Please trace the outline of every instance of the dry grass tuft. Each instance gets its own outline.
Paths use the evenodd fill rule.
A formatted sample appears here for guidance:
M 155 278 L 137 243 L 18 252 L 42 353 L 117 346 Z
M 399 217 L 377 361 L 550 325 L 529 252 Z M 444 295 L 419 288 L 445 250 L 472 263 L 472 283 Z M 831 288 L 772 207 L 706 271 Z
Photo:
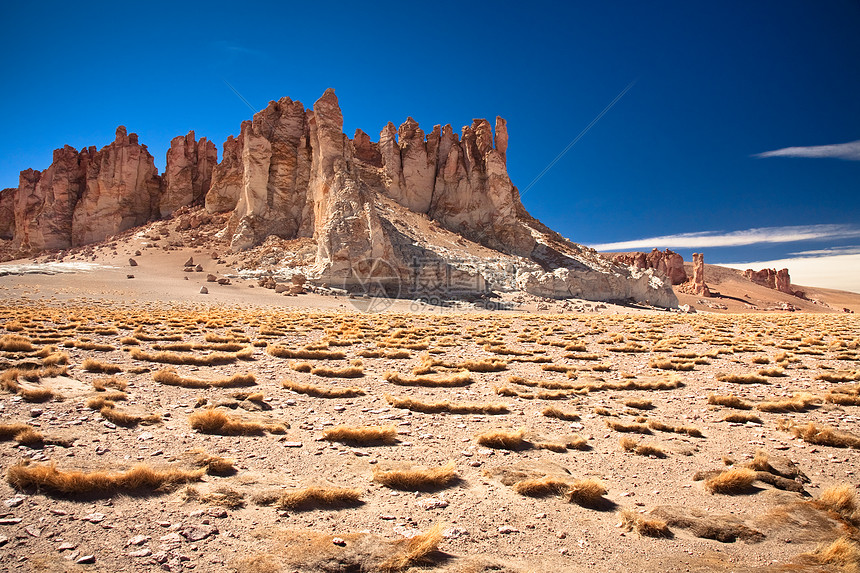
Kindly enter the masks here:
M 155 414 L 149 415 L 137 415 L 115 408 L 112 402 L 106 401 L 104 406 L 100 410 L 100 415 L 107 420 L 116 425 L 126 427 L 132 427 L 141 424 L 148 425 L 160 423 L 162 421 L 161 416 Z
M 543 497 L 551 495 L 560 495 L 566 492 L 571 485 L 571 483 L 565 480 L 551 476 L 543 476 L 545 477 L 530 479 L 525 479 L 514 484 L 513 489 L 516 493 L 531 497 Z
M 636 399 L 632 398 L 624 401 L 624 405 L 630 408 L 645 410 L 653 409 L 653 404 L 651 400 L 645 399 Z
M 860 521 L 860 509 L 855 488 L 848 484 L 831 487 L 823 491 L 815 501 L 816 505 L 825 509 L 839 514 L 842 518 L 851 523 L 858 524 Z
M 495 372 L 502 371 L 507 369 L 507 361 L 488 358 L 490 359 L 476 360 L 468 360 L 457 364 L 457 367 L 473 372 Z
M 827 546 L 819 548 L 820 549 L 811 555 L 823 564 L 829 564 L 838 566 L 843 573 L 856 573 L 860 572 L 860 544 L 847 537 L 844 536 L 837 539 Z
M 116 390 L 123 391 L 127 389 L 127 382 L 116 377 L 115 375 L 109 378 L 101 378 L 97 379 L 92 382 L 93 386 L 96 391 L 103 392 L 108 388 L 112 388 Z
M 744 384 L 769 384 L 767 378 L 758 374 L 724 374 L 717 376 L 717 380 L 721 382 Z
M 666 522 L 660 519 L 653 518 L 649 519 L 635 512 L 628 510 L 624 510 L 621 515 L 622 525 L 629 531 L 636 530 L 640 535 L 649 537 L 660 538 L 669 538 L 673 536 Z
M 424 533 L 416 535 L 411 538 L 395 541 L 392 548 L 394 552 L 392 556 L 379 564 L 379 570 L 384 573 L 397 573 L 425 560 L 430 554 L 438 550 L 438 546 L 443 537 L 443 528 L 441 524 L 436 524 Z
M 505 404 L 478 404 L 456 403 L 446 401 L 430 403 L 424 402 L 410 398 L 398 398 L 386 394 L 385 398 L 393 407 L 413 411 L 424 413 L 439 413 L 446 412 L 454 414 L 486 414 L 490 415 L 505 414 L 510 412 Z
M 77 494 L 110 495 L 120 492 L 133 492 L 143 490 L 156 491 L 179 484 L 199 480 L 203 474 L 203 470 L 188 471 L 174 468 L 163 470 L 158 470 L 142 464 L 123 472 L 111 472 L 103 471 L 93 472 L 67 471 L 59 470 L 53 465 L 30 465 L 25 463 L 14 465 L 8 470 L 6 478 L 9 484 L 16 489 L 23 491 L 43 491 L 58 494 Z
M 752 485 L 756 478 L 756 472 L 748 468 L 737 467 L 721 472 L 717 475 L 705 480 L 704 485 L 706 489 L 712 493 L 725 494 L 729 495 L 740 494 L 749 492 Z
M 223 507 L 232 510 L 239 509 L 245 505 L 245 498 L 244 494 L 240 492 L 225 486 L 220 486 L 210 493 L 200 497 L 200 501 L 208 504 Z
M 234 473 L 236 469 L 234 460 L 211 454 L 201 451 L 193 451 L 194 458 L 193 462 L 196 466 L 204 468 L 207 474 L 212 475 L 228 475 Z
M 567 421 L 576 421 L 580 419 L 579 415 L 575 413 L 562 411 L 561 409 L 551 406 L 546 408 L 542 411 L 542 415 L 549 417 Z
M 406 386 L 433 387 L 458 387 L 468 385 L 472 383 L 472 377 L 467 373 L 457 373 L 442 377 L 430 377 L 426 376 L 408 377 L 404 377 L 397 373 L 389 371 L 383 375 L 384 380 L 395 385 Z
M 648 425 L 637 423 L 626 423 L 607 419 L 606 424 L 610 429 L 621 432 L 633 433 L 648 434 L 652 433 Z
M 325 388 L 311 384 L 304 384 L 288 380 L 282 380 L 282 386 L 292 391 L 314 397 L 325 398 L 350 398 L 364 395 L 367 393 L 363 389 L 354 387 L 346 388 Z
M 249 422 L 241 420 L 216 409 L 209 409 L 196 412 L 189 416 L 189 420 L 191 427 L 203 433 L 229 436 L 248 435 L 262 435 L 268 427 L 263 424 L 258 422 Z
M 252 386 L 256 384 L 256 377 L 252 374 L 239 374 L 226 378 L 211 380 L 205 380 L 181 376 L 171 368 L 166 368 L 153 374 L 153 380 L 157 382 L 165 385 L 196 389 L 203 389 L 212 387 L 223 388 L 231 388 Z
M 274 345 L 268 345 L 266 352 L 270 355 L 275 357 L 308 360 L 319 360 L 323 359 L 332 360 L 340 360 L 346 357 L 345 353 L 340 351 L 316 350 L 304 349 L 292 350 L 282 346 Z
M 398 470 L 382 470 L 374 467 L 373 480 L 391 488 L 410 491 L 431 490 L 447 487 L 457 480 L 455 463 L 451 461 L 445 465 L 436 468 L 422 469 Z
M 737 409 L 748 410 L 753 408 L 752 404 L 732 394 L 726 395 L 719 395 L 712 394 L 708 396 L 707 403 L 713 405 L 717 405 L 729 407 Z
M 652 444 L 644 443 L 640 443 L 633 439 L 627 436 L 620 438 L 619 443 L 623 450 L 629 452 L 644 456 L 652 456 L 658 458 L 664 458 L 668 456 L 659 446 Z
M 363 368 L 360 366 L 351 366 L 343 368 L 316 367 L 311 370 L 311 374 L 322 377 L 339 378 L 356 378 L 364 376 Z
M 568 501 L 585 506 L 593 506 L 598 504 L 603 500 L 603 496 L 607 493 L 607 489 L 600 481 L 593 479 L 581 479 L 570 484 L 564 494 Z
M 302 489 L 285 493 L 277 500 L 277 506 L 284 509 L 301 510 L 316 507 L 331 507 L 355 505 L 361 502 L 362 492 L 358 489 L 313 486 Z
M 18 395 L 24 400 L 28 402 L 44 402 L 52 399 L 55 395 L 51 389 L 43 386 L 23 385 L 18 380 L 19 376 L 23 377 L 34 376 L 37 380 L 42 372 L 35 370 L 21 370 L 17 368 L 11 368 L 0 373 L 0 388 Z
M 396 427 L 392 425 L 384 426 L 357 426 L 357 427 L 341 425 L 329 429 L 324 432 L 322 437 L 324 440 L 341 442 L 349 444 L 360 444 L 364 445 L 381 444 L 390 444 L 396 441 L 397 432 Z
M 154 353 L 146 352 L 138 348 L 131 348 L 130 355 L 134 360 L 180 365 L 208 366 L 229 364 L 241 360 L 248 360 L 252 358 L 254 350 L 252 345 L 237 352 L 215 352 L 204 355 L 190 355 L 173 352 L 163 351 Z
M 760 402 L 756 407 L 760 411 L 773 413 L 794 412 L 802 412 L 812 408 L 818 407 L 822 401 L 820 397 L 804 392 L 799 393 L 795 393 L 791 399 L 786 399 L 775 401 Z
M 490 448 L 512 450 L 526 449 L 530 444 L 524 438 L 526 429 L 522 428 L 516 431 L 498 430 L 492 430 L 481 434 L 476 438 L 479 444 Z
M 782 425 L 781 429 L 788 429 L 797 437 L 811 444 L 846 448 L 860 449 L 860 436 L 853 434 L 826 427 L 818 426 L 814 422 L 810 422 L 804 426 Z
M 92 358 L 88 358 L 83 361 L 81 366 L 85 371 L 96 373 L 114 374 L 122 371 L 122 367 L 118 365 L 106 363 Z
M 20 423 L 5 423 L 0 425 L 0 441 L 13 440 L 22 445 L 27 446 L 35 446 L 43 443 L 45 439 L 43 435 L 36 429 L 26 424 Z
M 0 351 L 11 352 L 30 352 L 34 350 L 32 342 L 29 338 L 23 336 L 11 334 L 0 336 Z
M 722 420 L 726 422 L 741 423 L 746 423 L 753 422 L 751 423 L 761 424 L 763 423 L 762 419 L 758 416 L 754 414 L 748 413 L 731 413 L 726 415 Z

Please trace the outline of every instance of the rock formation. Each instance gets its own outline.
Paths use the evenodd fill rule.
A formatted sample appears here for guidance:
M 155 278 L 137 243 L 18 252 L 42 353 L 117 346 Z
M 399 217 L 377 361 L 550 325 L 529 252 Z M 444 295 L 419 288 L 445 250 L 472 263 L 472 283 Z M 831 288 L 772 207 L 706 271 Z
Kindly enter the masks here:
M 189 205 L 202 204 L 205 194 L 209 191 L 213 168 L 217 163 L 217 147 L 205 137 L 196 142 L 194 131 L 190 131 L 186 136 L 179 136 L 174 138 L 166 155 L 166 167 L 163 177 L 163 183 L 159 206 L 161 217 L 168 217 L 177 209 Z
M 704 278 L 704 255 L 701 253 L 693 253 L 692 257 L 693 263 L 693 276 L 691 281 L 692 293 L 693 294 L 706 297 L 712 296 L 706 284 Z
M 743 276 L 752 282 L 787 294 L 796 294 L 791 288 L 791 281 L 787 267 L 779 270 L 766 268 L 759 271 L 748 269 L 743 272 Z
M 21 172 L 13 203 L 14 223 L 13 247 L 25 251 L 35 252 L 67 248 L 99 241 L 110 235 L 150 221 L 156 213 L 160 189 L 160 179 L 151 156 L 145 146 L 138 143 L 136 134 L 127 134 L 125 128 L 121 126 L 117 129 L 115 141 L 98 151 L 93 146 L 79 151 L 69 146 L 55 150 L 51 166 L 42 172 L 30 169 Z
M 612 257 L 612 260 L 620 264 L 625 264 L 640 269 L 653 269 L 669 279 L 672 285 L 680 285 L 687 281 L 687 275 L 684 266 L 684 261 L 681 255 L 670 250 L 660 251 L 655 248 L 649 253 L 639 252 L 618 254 Z
M 638 268 L 617 265 L 551 231 L 527 213 L 506 170 L 508 135 L 505 120 L 496 117 L 494 128 L 486 119 L 476 119 L 458 135 L 450 125 L 434 127 L 427 135 L 411 117 L 397 128 L 391 122 L 383 128 L 377 143 L 359 129 L 351 141 L 343 132 L 343 119 L 336 95 L 330 88 L 310 109 L 286 97 L 274 102 L 242 124 L 239 136 L 225 141 L 221 162 L 215 165 L 216 149 L 205 138 L 195 142 L 194 133 L 172 139 L 165 175 L 159 178 L 149 152 L 121 127 L 114 142 L 97 152 L 94 147 L 78 152 L 70 147 L 56 151 L 54 163 L 44 173 L 24 171 L 14 199 L 15 224 L 13 245 L 32 250 L 60 249 L 92 242 L 204 200 L 207 212 L 230 214 L 225 233 L 235 251 L 258 246 L 269 237 L 312 240 L 317 247 L 314 264 L 300 270 L 312 280 L 365 291 L 370 285 L 414 296 L 420 278 L 442 279 L 449 290 L 519 289 L 549 297 L 618 301 L 633 300 L 671 308 L 678 304 L 667 278 L 678 279 L 679 256 L 667 250 Z
M 15 194 L 18 188 L 7 188 L 0 191 L 0 239 L 7 240 L 13 239 L 15 232 L 14 203 L 15 199 Z

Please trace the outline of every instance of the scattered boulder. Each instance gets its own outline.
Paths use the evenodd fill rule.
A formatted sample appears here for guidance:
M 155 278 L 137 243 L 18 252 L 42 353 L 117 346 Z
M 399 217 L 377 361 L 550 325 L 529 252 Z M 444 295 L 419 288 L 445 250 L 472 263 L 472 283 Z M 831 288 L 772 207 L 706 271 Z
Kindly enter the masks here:
M 202 294 L 208 294 L 209 292 L 207 287 L 206 286 L 202 286 L 200 289 L 199 293 Z
M 213 274 L 207 274 L 206 281 L 209 282 L 217 282 L 218 280 L 217 276 Z
M 134 258 L 129 258 L 128 260 L 129 266 L 135 267 L 139 265 L 138 264 Z

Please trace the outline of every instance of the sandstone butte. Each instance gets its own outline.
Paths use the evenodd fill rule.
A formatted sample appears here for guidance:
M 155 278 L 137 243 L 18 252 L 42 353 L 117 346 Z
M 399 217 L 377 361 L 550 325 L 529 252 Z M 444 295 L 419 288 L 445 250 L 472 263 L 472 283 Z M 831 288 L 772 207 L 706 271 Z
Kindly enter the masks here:
M 479 118 L 456 135 L 450 125 L 434 127 L 427 135 L 411 117 L 398 127 L 388 122 L 376 142 L 359 129 L 351 140 L 343 132 L 343 117 L 334 90 L 328 89 L 310 110 L 286 97 L 274 102 L 241 124 L 240 135 L 225 140 L 220 163 L 213 143 L 192 133 L 172 139 L 164 174 L 159 174 L 145 145 L 120 125 L 114 142 L 100 149 L 66 147 L 55 150 L 52 163 L 45 171 L 22 170 L 18 187 L 0 191 L 0 236 L 23 256 L 103 241 L 113 235 L 171 214 L 183 206 L 203 204 L 209 213 L 229 214 L 225 235 L 234 251 L 252 248 L 273 235 L 284 239 L 309 238 L 317 245 L 314 265 L 302 270 L 312 279 L 355 290 L 372 282 L 385 288 L 416 284 L 416 274 L 432 274 L 468 290 L 495 289 L 525 291 L 539 296 L 610 301 L 632 301 L 665 307 L 678 306 L 670 284 L 680 277 L 676 259 L 635 266 L 608 261 L 591 249 L 565 239 L 528 214 L 507 172 L 508 133 L 505 120 L 497 116 L 494 126 Z

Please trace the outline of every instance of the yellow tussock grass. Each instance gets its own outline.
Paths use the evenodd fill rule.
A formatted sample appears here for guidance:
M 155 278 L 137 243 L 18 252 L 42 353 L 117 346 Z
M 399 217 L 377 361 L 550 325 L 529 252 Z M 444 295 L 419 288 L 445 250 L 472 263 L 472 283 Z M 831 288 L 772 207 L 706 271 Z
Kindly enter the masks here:
M 116 377 L 117 376 L 111 376 L 113 377 L 95 379 L 92 383 L 95 390 L 101 392 L 106 391 L 107 388 L 112 388 L 116 390 L 123 391 L 127 388 L 127 382 Z
M 13 466 L 8 470 L 6 478 L 8 483 L 16 489 L 24 491 L 34 490 L 60 494 L 96 494 L 107 495 L 124 491 L 136 491 L 144 489 L 152 491 L 183 483 L 199 480 L 203 474 L 203 470 L 188 471 L 174 468 L 162 470 L 154 469 L 144 464 L 139 465 L 122 472 L 99 471 L 95 472 L 67 471 L 57 469 L 54 465 L 39 465 L 19 464 Z
M 658 538 L 665 538 L 672 537 L 672 533 L 665 521 L 654 518 L 647 518 L 635 512 L 628 510 L 624 510 L 621 515 L 622 526 L 629 531 L 635 530 L 642 536 Z
M 253 347 L 250 346 L 235 353 L 215 352 L 205 355 L 189 355 L 166 351 L 162 351 L 153 353 L 144 351 L 139 348 L 131 348 L 130 355 L 133 359 L 144 361 L 180 365 L 208 366 L 229 364 L 239 360 L 249 360 L 253 355 Z
M 580 419 L 580 416 L 578 414 L 571 412 L 567 412 L 553 406 L 549 406 L 542 411 L 542 415 L 548 417 L 554 418 L 567 421 L 575 421 Z
M 272 356 L 281 358 L 304 359 L 309 359 L 318 360 L 322 359 L 335 360 L 344 359 L 346 356 L 344 352 L 338 351 L 300 349 L 289 349 L 285 347 L 276 345 L 268 345 L 266 352 Z
M 740 467 L 736 467 L 722 472 L 704 481 L 704 487 L 712 493 L 734 495 L 749 492 L 752 485 L 756 478 L 756 472 L 752 469 Z
M 723 374 L 716 377 L 718 381 L 723 382 L 741 384 L 769 384 L 767 378 L 758 374 Z
M 804 426 L 789 426 L 790 431 L 796 436 L 809 443 L 827 446 L 860 449 L 860 436 L 851 433 L 840 431 L 829 427 L 817 426 L 814 422 L 810 422 Z
M 32 342 L 29 338 L 23 336 L 11 334 L 0 336 L 0 351 L 11 352 L 29 352 L 34 350 Z
M 860 544 L 847 537 L 842 536 L 831 543 L 818 549 L 812 556 L 823 564 L 837 565 L 842 573 L 856 573 L 860 572 Z
M 394 443 L 396 440 L 397 432 L 396 427 L 392 425 L 384 426 L 349 426 L 341 425 L 326 430 L 323 434 L 323 439 L 329 441 L 336 441 L 351 444 L 362 444 L 366 445 L 380 443 Z
M 132 427 L 141 424 L 148 425 L 160 423 L 162 421 L 160 416 L 155 414 L 149 415 L 137 415 L 114 407 L 112 402 L 107 402 L 100 410 L 100 415 L 107 420 L 119 426 Z
M 446 465 L 438 467 L 425 469 L 391 470 L 382 470 L 374 467 L 373 480 L 390 488 L 410 491 L 429 490 L 447 487 L 456 481 L 457 477 L 454 461 L 450 461 Z
M 512 450 L 524 449 L 530 445 L 524 438 L 525 434 L 525 429 L 521 427 L 518 431 L 496 430 L 492 430 L 481 434 L 476 438 L 479 444 L 490 448 Z
M 313 486 L 285 493 L 276 502 L 278 507 L 285 509 L 299 510 L 322 506 L 323 507 L 354 505 L 360 502 L 362 493 L 359 489 Z
M 722 420 L 726 422 L 737 423 L 746 423 L 750 422 L 758 424 L 762 424 L 763 423 L 762 419 L 758 416 L 754 414 L 748 413 L 731 413 L 726 415 Z
M 858 503 L 856 488 L 848 484 L 842 484 L 842 485 L 830 487 L 821 492 L 815 502 L 818 506 L 838 514 L 847 521 L 853 523 L 860 521 L 860 503 Z
M 236 418 L 216 409 L 208 409 L 193 413 L 189 418 L 191 427 L 203 433 L 222 435 L 262 435 L 268 427 L 262 423 L 245 421 Z
M 545 477 L 523 480 L 518 482 L 513 485 L 513 490 L 519 494 L 531 497 L 545 497 L 551 495 L 560 495 L 567 491 L 568 487 L 571 485 L 569 481 L 551 476 L 543 476 Z
M 626 423 L 607 419 L 606 424 L 609 428 L 620 432 L 649 434 L 652 432 L 647 425 L 639 423 Z
M 96 373 L 114 374 L 122 371 L 122 367 L 118 365 L 107 363 L 92 358 L 88 358 L 83 361 L 81 366 L 85 371 Z
M 166 368 L 153 374 L 153 380 L 157 382 L 165 385 L 196 389 L 203 389 L 212 387 L 225 388 L 245 387 L 255 385 L 257 380 L 253 374 L 239 374 L 226 378 L 211 380 L 205 380 L 182 376 L 171 368 Z
M 586 506 L 593 506 L 600 502 L 607 491 L 606 487 L 598 480 L 594 479 L 582 479 L 577 480 L 570 484 L 564 494 L 568 501 Z
M 472 382 L 471 376 L 467 373 L 457 373 L 442 377 L 431 377 L 425 376 L 409 377 L 405 377 L 397 373 L 389 371 L 383 375 L 384 380 L 395 385 L 406 386 L 433 387 L 456 387 L 470 385 Z
M 304 384 L 288 380 L 282 380 L 283 387 L 298 393 L 304 394 L 312 397 L 327 398 L 350 398 L 364 395 L 367 393 L 363 389 L 354 387 L 344 388 L 325 388 L 312 384 Z
M 211 454 L 199 450 L 191 452 L 194 456 L 193 462 L 196 466 L 204 468 L 207 474 L 214 475 L 223 475 L 230 474 L 236 471 L 234 460 Z
M 356 378 L 365 376 L 364 375 L 362 366 L 351 366 L 343 368 L 316 367 L 311 370 L 311 374 L 322 377 L 339 378 Z
M 791 399 L 761 402 L 755 407 L 760 411 L 773 413 L 792 412 L 802 412 L 820 405 L 822 401 L 820 397 L 804 392 L 799 393 L 795 393 Z
M 385 398 L 393 407 L 413 411 L 424 413 L 440 413 L 445 412 L 455 414 L 505 414 L 509 412 L 507 406 L 503 404 L 473 404 L 444 401 L 430 403 L 417 400 L 410 398 L 400 398 L 391 396 L 386 394 Z
M 718 395 L 712 394 L 708 396 L 707 403 L 713 405 L 718 405 L 738 409 L 747 410 L 752 409 L 753 405 L 749 402 L 732 394 L 726 395 Z

